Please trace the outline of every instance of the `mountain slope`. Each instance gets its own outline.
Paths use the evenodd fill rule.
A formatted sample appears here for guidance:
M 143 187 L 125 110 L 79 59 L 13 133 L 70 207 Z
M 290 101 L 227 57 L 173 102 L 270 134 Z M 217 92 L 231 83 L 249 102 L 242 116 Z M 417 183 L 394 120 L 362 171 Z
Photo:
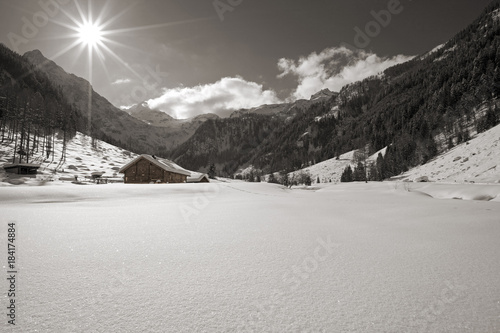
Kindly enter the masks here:
M 302 99 L 294 101 L 294 102 L 278 104 L 266 105 L 262 105 L 254 108 L 237 110 L 230 115 L 231 118 L 237 117 L 241 117 L 249 114 L 253 114 L 273 116 L 277 116 L 285 118 L 296 115 L 298 110 L 305 109 L 311 107 L 311 106 L 320 102 L 324 102 L 330 100 L 332 97 L 337 96 L 337 93 L 333 92 L 328 89 L 324 89 L 319 92 L 315 94 L 308 100 Z
M 460 144 L 425 164 L 412 169 L 402 175 L 403 179 L 414 180 L 421 177 L 428 177 L 430 181 L 451 182 L 500 183 L 500 125 L 497 126 L 485 132 L 479 134 L 471 140 Z
M 108 101 L 93 90 L 89 82 L 72 74 L 68 74 L 58 65 L 44 57 L 39 50 L 24 53 L 23 58 L 31 62 L 40 71 L 46 74 L 50 81 L 61 90 L 62 94 L 68 103 L 70 103 L 75 107 L 79 114 L 87 123 L 87 130 L 93 136 L 115 144 L 122 147 L 127 147 L 134 151 L 156 153 L 168 149 L 172 146 L 167 139 L 169 136 L 168 130 L 157 127 L 152 127 L 122 111 L 115 107 Z
M 396 178 L 401 181 L 414 181 L 423 177 L 427 177 L 429 181 L 466 183 L 470 182 L 475 183 L 500 183 L 500 125 L 497 126 L 472 138 L 470 141 L 462 143 L 447 151 L 437 156 L 427 163 L 413 168 Z M 356 165 L 353 151 L 340 155 L 339 159 L 333 158 L 307 167 L 291 173 L 290 176 L 298 175 L 304 172 L 310 174 L 312 181 L 316 182 L 319 177 L 321 183 L 328 182 L 339 182 L 344 169 L 349 165 L 354 169 Z M 375 163 L 378 155 L 378 151 L 367 159 L 368 163 Z M 385 149 L 380 152 L 385 155 Z
M 253 152 L 275 129 L 282 121 L 276 117 L 267 116 L 255 114 L 250 114 L 242 117 L 209 120 L 203 123 L 191 138 L 172 152 L 172 159 L 182 165 L 190 165 L 192 170 L 207 171 L 210 164 L 216 164 L 218 169 L 225 175 L 230 175 L 241 165 L 246 163 Z
M 218 119 L 207 122 L 201 126 L 190 139 L 173 151 L 172 158 L 181 163 L 192 165 L 195 170 L 199 167 L 206 167 L 210 164 L 216 164 L 222 175 L 229 176 L 241 167 L 255 162 L 256 158 L 261 160 L 259 167 L 267 172 L 269 169 L 278 170 L 284 166 L 288 167 L 289 160 L 299 167 L 303 159 L 314 158 L 314 152 L 308 151 L 308 137 L 303 135 L 314 121 L 315 117 L 324 116 L 332 110 L 336 94 L 327 100 L 321 99 L 313 101 L 301 100 L 295 103 L 276 106 L 281 111 L 274 113 L 268 113 L 252 112 L 238 113 L 238 115 L 225 119 Z M 272 160 L 265 160 L 269 156 Z M 302 147 L 296 150 L 298 146 Z
M 248 152 L 252 156 L 246 160 L 236 156 L 221 157 L 216 154 L 209 155 L 221 165 L 235 164 L 236 159 L 239 165 L 233 169 L 251 164 L 267 173 L 280 170 L 293 171 L 311 163 L 323 161 L 360 148 L 367 148 L 370 154 L 390 145 L 394 161 L 391 175 L 397 175 L 415 166 L 425 163 L 450 146 L 461 142 L 497 124 L 500 118 L 500 109 L 497 101 L 500 95 L 500 24 L 498 17 L 500 5 L 495 0 L 478 19 L 448 42 L 422 57 L 418 57 L 408 62 L 389 68 L 379 75 L 343 87 L 340 93 L 318 103 L 296 108 L 296 114 L 292 117 L 284 117 L 264 140 Z M 247 115 L 254 113 L 270 114 L 269 119 L 283 115 L 284 105 L 264 107 L 238 112 L 234 115 Z M 175 158 L 188 160 L 202 156 L 197 150 L 186 149 Z M 222 147 L 225 139 L 216 133 L 210 139 L 213 145 Z M 190 139 L 191 143 L 205 141 L 201 128 Z
M 127 113 L 151 126 L 164 128 L 168 131 L 168 135 L 170 139 L 170 149 L 173 149 L 183 143 L 190 138 L 201 125 L 208 120 L 219 119 L 219 116 L 211 113 L 199 115 L 188 119 L 176 119 L 172 117 L 164 112 L 158 110 L 154 110 L 150 108 L 147 102 L 142 102 L 126 110 Z
M 66 146 L 65 158 L 61 160 L 63 148 L 63 142 L 62 138 L 56 138 L 54 145 L 54 157 L 46 159 L 40 155 L 35 155 L 32 159 L 40 161 L 41 166 L 36 177 L 24 177 L 21 175 L 6 173 L 3 168 L 3 165 L 11 162 L 11 158 L 15 146 L 13 142 L 0 145 L 0 186 L 25 182 L 29 184 L 39 184 L 49 180 L 51 184 L 59 184 L 63 182 L 75 181 L 75 176 L 81 181 L 90 179 L 93 172 L 101 172 L 106 177 L 116 178 L 118 181 L 123 175 L 119 174 L 118 170 L 138 155 L 131 152 L 99 140 L 92 144 L 92 139 L 88 136 L 78 132 L 75 136 L 67 141 Z
M 175 119 L 166 113 L 157 110 L 153 110 L 149 108 L 147 102 L 143 102 L 135 105 L 127 109 L 123 110 L 135 118 L 141 120 L 149 125 L 161 127 L 168 127 L 172 122 Z

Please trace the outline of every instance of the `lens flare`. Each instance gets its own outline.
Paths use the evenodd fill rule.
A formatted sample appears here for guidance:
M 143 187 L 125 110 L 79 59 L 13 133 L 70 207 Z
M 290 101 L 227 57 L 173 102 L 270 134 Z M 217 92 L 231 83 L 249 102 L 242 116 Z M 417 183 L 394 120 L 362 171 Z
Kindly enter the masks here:
M 78 34 L 79 42 L 85 45 L 94 47 L 101 43 L 102 43 L 102 31 L 100 27 L 94 23 L 88 22 L 82 24 L 78 29 Z

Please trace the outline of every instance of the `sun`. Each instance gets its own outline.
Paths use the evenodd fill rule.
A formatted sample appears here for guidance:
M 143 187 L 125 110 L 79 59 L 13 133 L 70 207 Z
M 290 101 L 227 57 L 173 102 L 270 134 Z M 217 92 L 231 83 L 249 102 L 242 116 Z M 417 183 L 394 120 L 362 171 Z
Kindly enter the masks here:
M 94 47 L 101 43 L 102 43 L 102 39 L 103 35 L 101 28 L 97 24 L 89 22 L 87 22 L 79 26 L 77 34 L 79 39 L 79 42 L 85 45 Z

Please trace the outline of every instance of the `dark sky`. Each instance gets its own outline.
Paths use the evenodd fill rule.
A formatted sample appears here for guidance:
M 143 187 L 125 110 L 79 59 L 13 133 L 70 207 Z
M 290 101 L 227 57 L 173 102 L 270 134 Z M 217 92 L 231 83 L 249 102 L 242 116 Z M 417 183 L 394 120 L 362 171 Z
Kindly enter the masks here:
M 323 88 L 338 90 L 345 84 L 377 73 L 389 66 L 426 52 L 446 41 L 477 18 L 490 0 L 466 0 L 444 1 L 416 0 L 216 0 L 115 0 L 103 1 L 41 0 L 49 6 L 44 7 L 34 0 L 0 0 L 0 42 L 21 53 L 38 48 L 67 71 L 92 81 L 94 89 L 117 106 L 126 106 L 148 99 L 151 105 L 180 118 L 208 112 L 224 113 L 228 110 L 299 98 L 309 98 L 311 94 Z M 76 32 L 70 29 L 91 16 L 90 21 L 100 23 L 105 40 L 92 51 L 92 66 L 90 70 L 88 45 L 77 42 Z M 384 24 L 376 23 L 373 13 L 390 13 L 390 17 L 381 15 Z M 357 30 L 366 33 L 368 27 L 369 35 L 364 40 L 356 39 Z M 36 31 L 26 28 L 33 23 Z

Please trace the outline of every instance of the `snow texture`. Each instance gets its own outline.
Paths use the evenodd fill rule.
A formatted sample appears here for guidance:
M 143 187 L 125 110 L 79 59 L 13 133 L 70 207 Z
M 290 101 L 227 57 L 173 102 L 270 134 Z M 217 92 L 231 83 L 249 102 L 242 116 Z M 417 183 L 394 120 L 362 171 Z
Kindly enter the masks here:
M 323 184 L 310 191 L 287 189 L 278 185 L 264 183 L 221 182 L 207 184 L 136 185 L 118 184 L 79 186 L 68 183 L 57 186 L 18 186 L 0 187 L 0 238 L 5 245 L 8 222 L 16 221 L 18 262 L 17 325 L 9 328 L 5 319 L 0 325 L 1 332 L 398 332 L 498 332 L 500 328 L 500 264 L 500 204 L 492 201 L 437 200 L 426 194 L 433 185 L 408 183 L 415 188 L 403 188 L 404 183 L 342 184 Z M 446 185 L 462 192 L 475 185 Z M 0 290 L 7 290 L 7 280 L 2 278 Z M 6 265 L 6 257 L 2 256 L 0 263 Z
M 0 325 L 0 332 L 410 332 L 500 332 L 500 264 L 500 185 L 400 182 L 335 184 L 331 183 L 291 189 L 274 184 L 225 181 L 207 184 L 138 185 L 118 184 L 80 186 L 70 182 L 76 175 L 80 179 L 99 171 L 111 176 L 137 155 L 101 142 L 91 149 L 89 138 L 79 134 L 69 143 L 67 161 L 54 172 L 58 160 L 43 165 L 37 178 L 0 174 L 0 244 L 7 240 L 7 223 L 15 221 L 17 229 L 16 245 L 18 266 L 16 327 L 9 326 L 5 319 Z M 498 161 L 498 131 L 497 127 L 452 150 L 424 167 L 410 171 L 408 179 L 427 175 L 435 179 L 453 179 L 453 166 L 469 163 L 474 178 L 490 181 L 498 178 L 487 163 Z M 322 168 L 342 171 L 352 158 L 352 152 L 341 156 L 336 169 L 327 161 L 309 168 L 327 177 Z M 0 164 L 8 162 L 13 147 L 1 146 Z M 0 283 L 6 309 L 7 279 Z M 2 255 L 0 265 L 6 273 L 6 255 Z M 434 166 L 442 158 L 444 167 Z

